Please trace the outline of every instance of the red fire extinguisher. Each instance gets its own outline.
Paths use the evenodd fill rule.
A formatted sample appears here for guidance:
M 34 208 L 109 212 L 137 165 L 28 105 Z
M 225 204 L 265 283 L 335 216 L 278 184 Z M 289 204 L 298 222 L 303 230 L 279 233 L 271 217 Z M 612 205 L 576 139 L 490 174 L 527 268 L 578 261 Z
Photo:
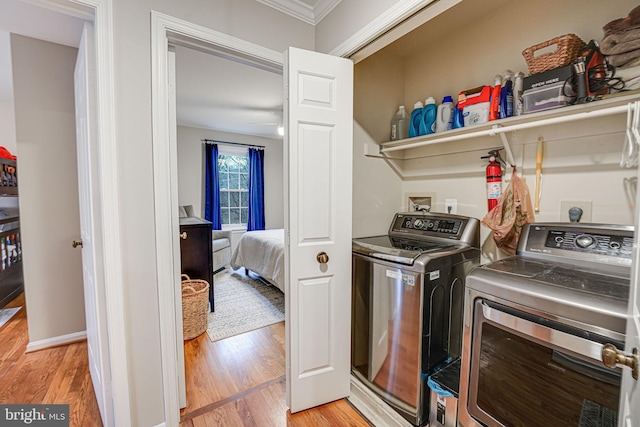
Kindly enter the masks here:
M 483 157 L 489 159 L 489 163 L 486 168 L 486 184 L 488 204 L 488 210 L 490 211 L 498 204 L 498 200 L 502 193 L 502 170 L 499 161 L 500 159 L 498 150 L 489 151 L 489 156 Z

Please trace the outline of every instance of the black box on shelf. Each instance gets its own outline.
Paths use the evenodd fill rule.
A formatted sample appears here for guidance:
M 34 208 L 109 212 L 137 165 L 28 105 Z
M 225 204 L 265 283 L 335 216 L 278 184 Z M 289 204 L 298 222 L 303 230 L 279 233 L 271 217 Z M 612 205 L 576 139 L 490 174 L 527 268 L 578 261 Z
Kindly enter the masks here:
M 571 64 L 564 66 L 549 70 L 529 76 L 524 78 L 523 83 L 523 90 L 534 89 L 570 80 L 573 74 L 573 65 Z

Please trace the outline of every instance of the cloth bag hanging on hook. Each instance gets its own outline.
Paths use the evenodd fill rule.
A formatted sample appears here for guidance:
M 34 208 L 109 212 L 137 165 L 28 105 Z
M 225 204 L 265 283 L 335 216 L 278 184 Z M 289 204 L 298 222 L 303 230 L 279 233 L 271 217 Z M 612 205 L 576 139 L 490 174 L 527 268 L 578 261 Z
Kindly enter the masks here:
M 525 179 L 518 176 L 515 167 L 512 170 L 511 180 L 506 189 L 498 200 L 498 204 L 483 218 L 482 224 L 491 229 L 493 238 L 498 248 L 508 255 L 515 255 L 518 242 L 523 226 L 527 223 L 535 221 L 534 212 L 528 187 Z

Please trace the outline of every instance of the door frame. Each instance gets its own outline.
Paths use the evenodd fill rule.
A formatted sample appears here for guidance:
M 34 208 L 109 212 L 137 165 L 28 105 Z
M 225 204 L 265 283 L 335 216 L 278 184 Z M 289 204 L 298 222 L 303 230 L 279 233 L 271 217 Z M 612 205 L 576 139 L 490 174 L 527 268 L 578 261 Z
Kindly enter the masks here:
M 127 358 L 127 333 L 124 312 L 124 289 L 121 252 L 118 177 L 117 134 L 115 119 L 115 83 L 112 0 L 22 0 L 36 6 L 63 14 L 94 22 L 94 41 L 96 73 L 97 111 L 96 118 L 98 126 L 96 139 L 100 193 L 95 195 L 99 199 L 101 208 L 99 214 L 102 219 L 103 228 L 102 232 L 110 238 L 102 238 L 102 247 L 97 248 L 98 261 L 103 264 L 103 276 L 101 280 L 105 287 L 105 297 L 108 340 L 112 376 L 111 382 L 115 426 L 131 426 L 130 388 L 129 383 L 129 368 Z
M 159 313 L 163 313 L 160 317 L 160 326 L 165 425 L 178 425 L 180 420 L 178 383 L 179 369 L 177 351 L 183 351 L 176 334 L 178 322 L 176 309 L 181 293 L 177 285 L 180 281 L 179 260 L 179 230 L 177 185 L 177 143 L 170 138 L 170 122 L 168 76 L 168 47 L 169 43 L 229 57 L 237 61 L 281 74 L 284 66 L 284 54 L 156 11 L 151 11 L 152 76 L 152 149 L 153 153 L 156 256 Z

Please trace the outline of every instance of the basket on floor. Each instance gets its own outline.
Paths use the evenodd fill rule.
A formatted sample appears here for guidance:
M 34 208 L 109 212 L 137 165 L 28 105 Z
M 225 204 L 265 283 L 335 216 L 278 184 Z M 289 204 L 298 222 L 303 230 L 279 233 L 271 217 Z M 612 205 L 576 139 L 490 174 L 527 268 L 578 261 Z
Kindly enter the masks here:
M 184 340 L 190 340 L 200 335 L 206 331 L 208 324 L 208 305 L 209 283 L 204 280 L 190 279 L 188 275 L 182 274 L 182 303 L 183 325 L 183 336 Z
M 585 49 L 586 45 L 584 41 L 574 34 L 566 34 L 538 44 L 525 49 L 522 53 L 526 61 L 530 74 L 536 74 L 548 70 L 564 66 L 573 63 Z M 556 50 L 551 52 L 544 53 L 536 57 L 534 52 L 552 45 L 557 45 Z

